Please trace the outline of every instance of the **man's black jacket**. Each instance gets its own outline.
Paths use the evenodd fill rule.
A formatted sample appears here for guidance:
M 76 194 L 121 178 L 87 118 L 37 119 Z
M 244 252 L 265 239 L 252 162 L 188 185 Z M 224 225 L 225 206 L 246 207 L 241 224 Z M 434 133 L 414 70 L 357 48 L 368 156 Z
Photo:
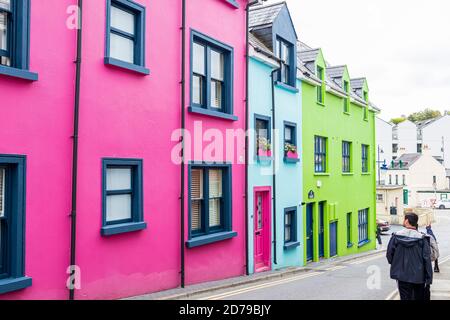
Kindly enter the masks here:
M 386 256 L 388 261 L 391 266 L 390 274 L 391 278 L 399 281 L 418 284 L 432 284 L 433 274 L 431 260 L 431 255 L 430 242 L 427 236 L 415 230 L 405 228 L 405 229 L 393 234 L 389 243 Z

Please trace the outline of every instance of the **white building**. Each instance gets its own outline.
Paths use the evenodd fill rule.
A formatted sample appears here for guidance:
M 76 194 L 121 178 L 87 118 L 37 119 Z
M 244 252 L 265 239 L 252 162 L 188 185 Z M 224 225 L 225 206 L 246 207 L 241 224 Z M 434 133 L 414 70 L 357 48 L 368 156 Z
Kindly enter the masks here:
M 389 166 L 392 160 L 392 146 L 393 142 L 392 137 L 392 132 L 394 125 L 391 123 L 387 122 L 380 118 L 376 117 L 376 122 L 375 120 L 376 128 L 376 135 L 377 143 L 376 147 L 377 167 L 377 183 L 383 185 L 385 182 L 385 170 L 380 170 L 380 167 L 384 165 Z
M 390 166 L 386 174 L 386 185 L 400 185 L 404 186 L 404 200 L 405 206 L 412 207 L 431 207 L 434 201 L 439 200 L 439 194 L 443 193 L 450 192 L 445 167 L 431 155 L 430 150 L 424 148 L 422 154 L 418 153 L 412 153 L 404 154 L 394 161 L 393 166 Z
M 406 120 L 394 126 L 392 130 L 392 141 L 393 139 L 392 150 L 393 158 L 394 160 L 400 157 L 401 155 L 406 154 L 417 153 L 421 151 L 418 148 L 418 132 L 416 124 L 408 120 Z
M 446 168 L 450 169 L 450 115 L 446 115 L 441 117 L 423 122 L 418 124 L 418 137 L 420 138 L 419 143 L 423 147 L 427 147 L 431 150 L 431 154 L 444 164 Z

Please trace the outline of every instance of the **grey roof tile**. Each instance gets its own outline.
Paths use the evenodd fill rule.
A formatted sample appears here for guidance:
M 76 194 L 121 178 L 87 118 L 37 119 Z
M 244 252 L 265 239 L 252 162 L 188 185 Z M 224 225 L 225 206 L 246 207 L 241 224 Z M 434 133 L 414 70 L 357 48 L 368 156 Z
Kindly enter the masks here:
M 404 154 L 394 161 L 394 166 L 391 168 L 389 169 L 408 169 L 423 155 L 419 153 L 410 153 L 408 154 Z M 402 166 L 400 168 L 400 161 L 402 162 Z
M 260 5 L 251 7 L 249 14 L 249 28 L 251 29 L 256 27 L 268 25 L 272 24 L 282 9 L 286 5 L 285 1 L 280 3 L 276 3 L 271 5 Z

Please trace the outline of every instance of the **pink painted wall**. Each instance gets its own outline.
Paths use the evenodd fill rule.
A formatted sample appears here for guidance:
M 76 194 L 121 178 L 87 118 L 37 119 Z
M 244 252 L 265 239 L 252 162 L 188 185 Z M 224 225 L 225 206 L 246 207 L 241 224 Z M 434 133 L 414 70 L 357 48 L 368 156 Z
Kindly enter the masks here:
M 84 1 L 84 28 L 80 113 L 77 245 L 77 264 L 81 269 L 81 289 L 75 292 L 76 299 L 111 299 L 153 292 L 176 287 L 180 285 L 180 166 L 171 162 L 171 151 L 175 144 L 171 139 L 173 130 L 180 128 L 181 0 L 135 0 L 146 7 L 147 20 L 146 37 L 146 67 L 150 69 L 150 76 L 144 76 L 104 65 L 106 1 Z M 2 295 L 0 299 L 67 299 L 66 281 L 70 255 L 70 228 L 72 136 L 76 33 L 65 27 L 67 7 L 77 0 L 32 1 L 31 16 L 31 71 L 39 72 L 39 81 L 31 83 L 0 76 L 0 93 L 2 100 L 0 118 L 0 154 L 27 154 L 26 274 L 34 279 L 32 287 L 14 293 Z M 189 62 L 189 32 L 192 28 L 234 47 L 234 114 L 240 118 L 235 122 L 194 115 L 187 113 L 187 128 L 192 129 L 194 121 L 203 121 L 204 129 L 245 128 L 245 0 L 238 10 L 221 0 L 188 0 L 187 62 Z M 102 160 L 106 157 L 143 159 L 144 219 L 148 224 L 145 230 L 107 237 L 101 237 L 102 215 Z M 233 165 L 233 229 L 239 237 L 217 243 L 186 250 L 186 280 L 188 284 L 240 275 L 245 273 L 244 183 L 245 165 Z M 188 81 L 186 103 L 189 104 Z M 188 210 L 186 201 L 186 222 Z
M 201 0 L 189 0 L 187 10 L 187 61 L 189 61 L 190 43 L 190 29 L 195 30 L 234 48 L 234 115 L 238 116 L 239 121 L 230 121 L 199 115 L 187 113 L 187 121 L 186 128 L 193 133 L 194 121 L 202 121 L 203 132 L 209 129 L 217 129 L 223 132 L 227 129 L 245 129 L 245 81 L 246 77 L 245 50 L 246 21 L 245 8 L 246 1 L 238 1 L 240 8 L 236 9 L 222 0 L 205 1 Z M 238 233 L 237 237 L 219 242 L 195 248 L 186 249 L 186 283 L 196 283 L 227 278 L 245 274 L 245 178 L 245 165 L 238 163 L 239 158 L 244 156 L 244 149 L 235 150 L 236 157 L 233 159 L 232 176 L 233 185 L 232 190 L 232 229 Z M 188 93 L 186 102 L 189 106 L 190 97 Z M 191 155 L 194 161 L 211 159 L 198 159 Z M 186 217 L 186 231 L 189 227 Z M 186 212 L 188 212 L 188 206 L 186 201 Z M 190 71 L 188 64 L 187 75 Z M 189 78 L 187 87 L 189 88 Z M 208 145 L 207 141 L 204 146 Z
M 42 1 L 34 1 L 31 10 L 30 70 L 39 74 L 39 81 L 29 82 L 0 75 L 0 154 L 18 154 L 27 156 L 26 223 L 25 263 L 26 275 L 32 277 L 33 286 L 24 290 L 0 296 L 1 299 L 67 298 L 65 286 L 66 276 L 65 270 L 69 263 L 70 231 L 71 159 L 71 145 L 74 86 L 75 33 L 66 28 L 66 9 L 74 0 L 47 0 L 45 5 L 36 5 Z

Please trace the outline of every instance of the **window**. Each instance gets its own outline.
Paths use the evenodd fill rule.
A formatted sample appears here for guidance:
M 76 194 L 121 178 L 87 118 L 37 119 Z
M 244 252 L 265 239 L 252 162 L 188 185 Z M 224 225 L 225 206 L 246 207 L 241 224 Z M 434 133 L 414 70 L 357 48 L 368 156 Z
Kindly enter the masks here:
M 141 230 L 146 228 L 146 224 L 143 220 L 142 165 L 142 160 L 126 159 L 103 159 L 103 226 L 101 231 L 102 235 L 107 236 L 121 233 Z
M 190 165 L 189 176 L 190 225 L 188 247 L 192 247 L 230 238 L 236 236 L 236 233 L 231 231 L 231 165 Z
M 343 86 L 344 92 L 348 95 L 344 98 L 343 102 L 344 104 L 343 109 L 345 113 L 349 113 L 350 109 L 349 89 L 349 82 L 344 80 L 343 82 Z
M 433 176 L 433 184 L 435 185 L 437 182 L 437 177 L 435 176 Z
M 285 248 L 290 247 L 297 246 L 299 245 L 297 237 L 297 231 L 296 233 L 297 227 L 297 208 L 295 207 L 290 207 L 292 208 L 287 208 L 283 211 L 285 212 L 284 217 L 284 242 Z
M 404 175 L 402 175 L 402 183 L 405 187 L 406 183 L 406 176 Z
M 392 147 L 392 151 L 393 153 L 397 153 L 398 151 L 398 144 L 393 144 Z
M 107 11 L 107 27 L 105 64 L 113 65 L 144 74 L 149 74 L 149 70 L 145 68 L 145 7 L 129 0 L 108 0 Z
M 368 240 L 368 213 L 369 209 L 363 209 L 365 210 L 360 210 L 358 213 L 358 236 L 359 234 L 358 240 L 360 245 L 366 243 Z
M 315 172 L 318 173 L 325 173 L 327 169 L 326 166 L 327 166 L 326 159 L 326 152 L 327 148 L 326 146 L 327 142 L 327 138 L 316 136 L 315 139 Z
M 368 173 L 369 171 L 369 146 L 363 144 L 362 147 L 362 172 L 364 173 Z
M 440 196 L 441 200 L 447 200 L 448 199 L 448 195 L 446 194 L 441 194 L 441 198 Z
M 256 135 L 255 144 L 256 156 L 271 156 L 271 142 L 270 117 L 263 116 L 259 115 L 255 115 L 255 127 Z
M 345 173 L 350 173 L 351 171 L 351 142 L 345 141 L 343 141 L 342 144 L 342 171 Z
M 352 245 L 352 231 L 351 233 L 352 227 L 352 213 L 350 212 L 351 213 L 347 213 L 347 247 L 351 247 Z
M 294 84 L 291 78 L 291 57 L 293 54 L 293 45 L 285 41 L 278 38 L 276 44 L 276 56 L 280 59 L 281 63 L 280 71 L 278 73 L 278 81 L 290 85 Z
M 322 85 L 317 87 L 317 102 L 321 104 L 325 103 L 324 102 L 324 70 L 322 67 L 318 66 L 317 67 L 317 73 L 316 73 L 318 80 L 319 78 L 322 82 Z
M 297 127 L 295 123 L 287 122 L 285 120 L 284 125 L 284 145 L 285 161 L 292 162 L 298 162 L 299 160 L 298 156 L 297 137 Z
M 30 0 L 0 0 L 0 74 L 11 76 L 33 81 L 38 80 L 38 75 L 29 71 L 29 12 Z
M 232 114 L 233 96 L 233 86 L 232 82 L 233 74 L 233 49 L 228 46 L 194 31 L 192 34 L 191 99 L 191 104 L 190 111 L 209 115 Z M 229 118 L 233 120 L 237 120 L 234 116 Z
M 422 144 L 417 144 L 417 153 L 422 153 Z
M 392 175 L 389 175 L 389 185 L 392 185 Z
M 398 175 L 395 175 L 395 185 L 399 185 L 399 182 Z
M 383 194 L 377 194 L 377 202 L 383 202 L 384 200 Z
M 0 155 L 0 294 L 18 290 L 31 286 L 32 279 L 25 276 L 24 246 L 25 238 L 25 157 L 19 156 L 8 156 Z

